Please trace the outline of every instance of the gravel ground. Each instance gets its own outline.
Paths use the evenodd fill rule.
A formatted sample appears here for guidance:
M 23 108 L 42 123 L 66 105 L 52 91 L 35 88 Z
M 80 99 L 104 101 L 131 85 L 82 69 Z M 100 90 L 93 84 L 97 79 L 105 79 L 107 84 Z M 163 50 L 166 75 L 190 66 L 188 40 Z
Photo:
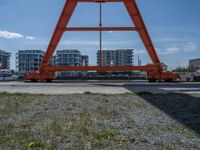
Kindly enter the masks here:
M 15 94 L 0 93 L 0 149 L 52 149 L 97 150 L 101 149 L 110 150 L 155 149 L 200 149 L 200 95 L 172 94 L 158 94 L 144 93 L 132 94 L 128 93 L 119 95 L 94 94 L 87 92 L 84 94 L 60 95 L 41 95 Z

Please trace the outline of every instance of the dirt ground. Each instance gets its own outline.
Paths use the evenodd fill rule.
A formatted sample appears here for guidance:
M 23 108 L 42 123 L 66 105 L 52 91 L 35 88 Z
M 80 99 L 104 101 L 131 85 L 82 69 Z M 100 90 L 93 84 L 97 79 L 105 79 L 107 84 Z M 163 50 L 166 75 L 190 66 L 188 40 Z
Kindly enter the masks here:
M 0 149 L 48 149 L 97 150 L 101 149 L 112 150 L 155 149 L 200 149 L 200 95 L 172 94 L 154 94 L 143 92 L 135 94 L 126 93 L 126 94 L 115 95 L 93 94 L 88 91 L 83 94 L 61 95 L 42 95 L 16 94 L 0 93 Z

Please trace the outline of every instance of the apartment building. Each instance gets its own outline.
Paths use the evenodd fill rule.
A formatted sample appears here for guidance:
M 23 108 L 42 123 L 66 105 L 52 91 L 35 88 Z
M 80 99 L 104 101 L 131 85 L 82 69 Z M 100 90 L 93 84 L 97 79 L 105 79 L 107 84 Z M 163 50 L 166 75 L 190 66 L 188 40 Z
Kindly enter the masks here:
M 68 49 L 70 50 L 58 50 L 56 53 L 56 66 L 88 66 L 89 64 L 89 57 L 86 55 L 81 55 L 81 52 L 78 50 L 72 49 Z M 85 72 L 77 71 L 62 71 L 64 72 L 59 72 L 58 71 L 57 76 L 61 78 L 69 77 L 80 76 L 84 74 L 85 74 Z
M 89 56 L 87 55 L 81 55 L 81 66 L 89 66 Z
M 56 53 L 56 60 L 57 66 L 81 66 L 81 52 L 78 50 L 58 50 Z
M 198 72 L 196 71 L 200 70 L 200 58 L 196 58 L 198 59 L 193 59 L 189 60 L 189 68 L 191 72 Z
M 102 50 L 102 66 L 133 66 L 134 64 L 134 50 L 132 49 L 120 49 L 118 50 Z M 98 51 L 97 54 L 97 65 L 100 66 L 100 51 Z
M 7 51 L 0 50 L 0 70 L 10 69 L 10 61 L 11 53 L 5 52 Z
M 45 53 L 43 52 L 45 51 L 39 50 L 19 50 L 16 54 L 16 67 L 19 73 L 19 75 L 23 75 L 29 73 L 33 71 L 37 71 L 38 70 L 43 59 Z
M 51 58 L 50 65 L 57 66 L 56 57 L 56 55 L 55 55 Z

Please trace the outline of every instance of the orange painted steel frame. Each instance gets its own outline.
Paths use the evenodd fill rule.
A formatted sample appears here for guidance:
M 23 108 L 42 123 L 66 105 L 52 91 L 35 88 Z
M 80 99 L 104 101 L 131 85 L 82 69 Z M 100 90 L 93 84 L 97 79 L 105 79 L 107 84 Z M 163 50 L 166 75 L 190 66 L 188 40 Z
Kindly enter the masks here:
M 41 65 L 39 71 L 28 74 L 25 77 L 25 79 L 30 80 L 53 80 L 55 77 L 55 72 L 58 71 L 72 71 L 70 70 L 77 71 L 89 70 L 104 71 L 117 71 L 138 70 L 148 71 L 148 78 L 151 80 L 155 79 L 162 80 L 176 80 L 176 75 L 170 72 L 166 72 L 164 71 L 155 49 L 148 32 L 139 10 L 135 0 L 66 0 L 64 7 L 52 37 Z M 66 67 L 50 66 L 51 57 L 52 57 L 60 40 L 62 36 L 65 31 L 137 31 L 153 63 L 152 65 L 142 66 L 121 66 L 115 67 L 93 66 L 86 66 L 88 67 L 82 66 Z M 97 27 L 67 27 L 71 17 L 78 3 L 79 2 L 95 2 L 99 3 L 110 2 L 123 2 L 135 26 L 136 27 L 101 27 L 103 26 Z

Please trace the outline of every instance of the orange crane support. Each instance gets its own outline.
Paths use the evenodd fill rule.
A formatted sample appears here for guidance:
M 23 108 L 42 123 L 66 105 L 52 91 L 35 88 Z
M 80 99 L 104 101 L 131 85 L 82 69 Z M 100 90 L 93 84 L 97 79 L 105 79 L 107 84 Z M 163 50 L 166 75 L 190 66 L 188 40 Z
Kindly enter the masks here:
M 35 72 L 25 75 L 26 80 L 36 81 L 40 80 L 41 81 L 49 81 L 55 79 L 55 71 L 83 71 L 87 70 L 106 71 L 119 71 L 140 70 L 147 71 L 147 78 L 151 81 L 161 80 L 170 81 L 177 79 L 177 75 L 171 72 L 164 70 L 160 61 L 148 32 L 144 22 L 137 5 L 135 0 L 66 0 L 64 7 L 52 37 L 41 65 L 39 70 Z M 113 67 L 95 66 L 76 66 L 72 67 L 66 66 L 61 67 L 55 66 L 51 66 L 50 63 L 52 57 L 62 36 L 65 31 L 101 31 L 99 32 L 106 31 L 136 31 L 139 35 L 153 63 L 153 64 L 145 66 L 117 66 Z M 78 3 L 79 2 L 94 2 L 98 3 L 113 2 L 123 2 L 135 26 L 136 27 L 102 27 L 100 24 L 100 27 L 67 27 L 71 17 Z

